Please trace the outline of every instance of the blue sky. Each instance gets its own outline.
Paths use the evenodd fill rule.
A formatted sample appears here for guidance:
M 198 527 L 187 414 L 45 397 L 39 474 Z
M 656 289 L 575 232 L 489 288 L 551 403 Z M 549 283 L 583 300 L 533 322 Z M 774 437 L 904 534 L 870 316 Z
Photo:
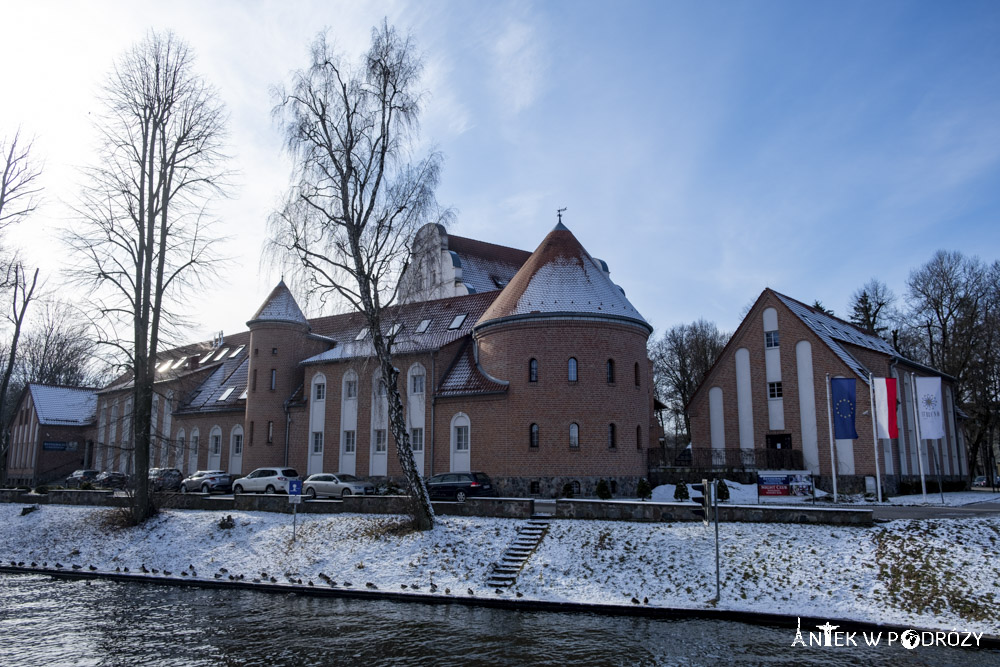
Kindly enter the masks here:
M 31 3 L 10 3 L 0 30 L 0 62 L 18 64 L 5 69 L 0 134 L 9 135 L 18 125 L 37 138 L 37 156 L 45 162 L 46 206 L 14 238 L 51 277 L 66 258 L 52 241 L 59 226 L 71 224 L 66 207 L 78 191 L 76 166 L 88 163 L 95 138 L 87 114 L 98 109 L 94 93 L 117 55 L 151 27 L 173 29 L 195 49 L 200 74 L 217 87 L 231 114 L 233 166 L 240 172 L 233 198 L 216 206 L 233 261 L 185 310 L 198 324 L 191 338 L 240 329 L 280 276 L 259 264 L 266 219 L 288 181 L 288 165 L 270 116 L 269 86 L 287 81 L 289 71 L 305 65 L 308 42 L 326 26 L 345 52 L 356 55 L 366 47 L 371 26 L 385 16 L 400 29 L 412 31 L 427 64 L 423 84 L 428 93 L 420 139 L 446 156 L 439 200 L 457 211 L 452 233 L 533 250 L 555 223 L 556 208 L 568 207 L 564 220 L 593 255 L 603 258 L 636 307 L 658 329 L 704 317 L 731 331 L 742 309 L 766 286 L 845 315 L 850 293 L 874 275 L 903 293 L 907 275 L 941 247 L 1000 259 L 1000 8 L 997 2 L 426 2 L 342 3 L 322 2 Z

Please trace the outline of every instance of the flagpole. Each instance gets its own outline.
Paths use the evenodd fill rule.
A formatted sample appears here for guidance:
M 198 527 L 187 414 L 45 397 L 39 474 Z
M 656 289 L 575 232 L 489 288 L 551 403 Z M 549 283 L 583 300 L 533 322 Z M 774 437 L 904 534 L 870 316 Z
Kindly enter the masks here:
M 918 465 L 920 476 L 923 499 L 925 503 L 927 502 L 926 491 L 926 486 L 923 463 L 921 453 L 921 434 L 919 414 L 919 405 L 917 399 L 916 392 L 915 375 L 910 374 L 911 384 L 911 400 L 914 417 L 916 438 Z
M 826 388 L 828 415 L 828 421 L 830 441 L 831 463 L 833 492 L 835 504 L 838 500 L 837 491 L 837 482 L 836 465 L 835 448 L 834 431 L 832 417 L 832 411 L 830 393 L 830 375 L 826 372 Z
M 870 407 L 872 419 L 875 464 L 877 495 L 878 503 L 882 502 L 879 459 L 879 442 L 876 418 L 874 383 L 872 374 L 869 371 Z

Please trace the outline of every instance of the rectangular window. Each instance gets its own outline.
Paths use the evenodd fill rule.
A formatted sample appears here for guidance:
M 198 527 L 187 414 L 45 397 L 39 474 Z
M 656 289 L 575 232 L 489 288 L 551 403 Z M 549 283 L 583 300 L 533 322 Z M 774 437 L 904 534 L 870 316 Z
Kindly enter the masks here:
M 252 391 L 256 391 L 257 387 L 257 371 L 256 367 L 253 371 L 252 375 L 251 388 Z
M 217 455 L 221 453 L 221 435 L 216 434 L 211 436 L 211 451 L 213 455 Z
M 772 382 L 768 384 L 768 393 L 769 399 L 778 399 L 783 397 L 782 389 L 782 382 Z
M 425 385 L 425 375 L 421 373 L 411 376 L 411 394 L 423 394 Z
M 469 428 L 467 425 L 455 426 L 455 443 L 456 451 L 465 451 L 469 450 Z
M 277 347 L 273 347 L 272 350 L 272 356 L 277 356 L 278 354 L 278 349 Z
M 312 432 L 312 454 L 322 454 L 323 450 L 323 432 Z
M 608 445 L 610 449 L 616 448 L 616 428 L 615 424 L 611 423 L 608 427 Z
M 272 391 L 276 389 L 276 385 L 277 373 L 276 369 L 271 369 L 271 373 L 270 388 Z
M 321 400 L 325 400 L 325 383 L 319 383 L 315 385 L 315 400 L 319 401 Z
M 254 421 L 250 421 L 249 426 L 249 434 L 248 441 L 250 445 L 252 445 L 254 440 Z
M 273 421 L 267 421 L 267 443 L 273 443 Z
M 352 399 L 357 397 L 357 381 L 353 379 L 350 379 L 345 382 L 345 398 Z
M 238 433 L 233 435 L 233 454 L 238 455 L 242 454 L 243 446 L 243 435 Z
M 387 449 L 386 434 L 386 429 L 376 429 L 374 434 L 375 446 L 375 453 L 385 453 Z
M 411 431 L 411 447 L 414 452 L 422 452 L 424 448 L 424 428 L 413 428 Z
M 356 449 L 356 432 L 353 430 L 344 431 L 344 452 L 348 454 L 354 453 Z
M 779 347 L 779 333 L 776 329 L 775 331 L 765 331 L 765 348 L 774 348 Z

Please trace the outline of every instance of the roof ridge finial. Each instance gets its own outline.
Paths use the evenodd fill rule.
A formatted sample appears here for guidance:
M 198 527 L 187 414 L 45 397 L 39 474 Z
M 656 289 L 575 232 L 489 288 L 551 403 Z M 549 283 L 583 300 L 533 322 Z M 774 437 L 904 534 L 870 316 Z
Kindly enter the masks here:
M 569 230 L 565 227 L 562 222 L 562 215 L 567 209 L 567 207 L 557 209 L 557 224 L 554 230 Z

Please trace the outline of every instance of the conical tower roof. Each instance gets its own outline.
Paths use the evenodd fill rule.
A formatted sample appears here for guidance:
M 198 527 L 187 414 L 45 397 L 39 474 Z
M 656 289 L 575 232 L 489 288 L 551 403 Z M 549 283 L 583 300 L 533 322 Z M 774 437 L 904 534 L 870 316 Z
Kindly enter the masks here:
M 628 321 L 642 326 L 651 332 L 651 327 L 628 300 L 621 288 L 614 284 L 600 262 L 591 256 L 568 229 L 560 222 L 546 237 L 476 324 L 477 328 L 502 321 L 554 317 L 586 316 Z
M 282 279 L 275 287 L 262 305 L 247 324 L 249 328 L 256 324 L 269 322 L 276 323 L 287 323 L 300 325 L 308 327 L 308 322 L 293 296 Z

